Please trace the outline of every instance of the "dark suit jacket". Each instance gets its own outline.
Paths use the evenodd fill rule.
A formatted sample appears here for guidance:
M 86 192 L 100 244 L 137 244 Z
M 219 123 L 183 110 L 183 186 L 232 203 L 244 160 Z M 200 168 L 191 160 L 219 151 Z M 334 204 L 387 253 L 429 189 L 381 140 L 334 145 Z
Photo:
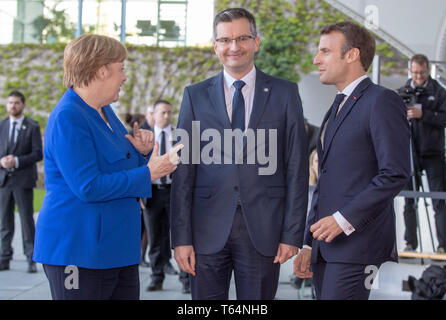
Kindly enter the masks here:
M 389 260 L 396 261 L 397 257 L 395 225 L 395 215 L 393 205 L 393 199 L 407 183 L 410 173 L 409 146 L 409 128 L 406 116 L 406 107 L 400 97 L 394 92 L 374 84 L 367 78 L 360 82 L 343 106 L 336 118 L 335 127 L 331 134 L 325 138 L 325 150 L 321 148 L 320 136 L 318 141 L 319 173 L 318 183 L 314 193 L 305 235 L 305 244 L 312 246 L 312 263 L 316 262 L 318 249 L 327 262 L 363 264 L 378 264 Z M 343 232 L 330 243 L 321 242 L 313 239 L 308 227 L 324 217 L 334 214 L 338 210 L 343 216 L 356 230 L 347 237 Z M 329 116 L 330 110 L 326 115 L 321 128 L 323 128 Z
M 220 146 L 212 151 L 222 160 L 220 164 L 204 164 L 200 158 L 200 164 L 180 164 L 173 174 L 171 201 L 171 229 L 173 246 L 186 245 L 193 245 L 196 253 L 209 254 L 219 252 L 226 243 L 230 232 L 239 196 L 250 239 L 257 250 L 263 255 L 272 256 L 276 255 L 279 243 L 283 243 L 298 246 L 302 244 L 306 215 L 308 191 L 308 148 L 300 97 L 295 83 L 269 76 L 257 69 L 253 107 L 248 127 L 252 129 L 277 129 L 277 169 L 273 175 L 259 175 L 258 169 L 263 166 L 256 160 L 254 164 L 247 164 L 246 152 L 242 164 L 223 164 L 223 143 L 224 129 L 231 130 L 224 97 L 223 72 L 212 78 L 186 88 L 184 92 L 177 128 L 186 130 L 189 134 L 189 149 L 193 149 L 192 142 L 192 121 L 200 121 L 200 131 L 211 128 L 215 129 L 222 137 Z M 200 145 L 201 149 L 209 143 L 203 140 Z M 270 148 L 266 134 L 266 151 Z M 192 152 L 189 153 L 189 163 L 191 163 Z
M 43 159 L 42 146 L 42 142 L 39 124 L 35 121 L 25 116 L 17 138 L 17 141 L 12 152 L 13 155 L 18 157 L 19 163 L 19 167 L 13 171 L 13 175 L 7 179 L 14 179 L 14 186 L 25 188 L 35 188 L 37 177 L 37 168 L 36 163 Z M 8 155 L 7 150 L 9 138 L 10 123 L 9 118 L 0 121 L 0 158 Z M 1 167 L 0 172 L 0 188 L 4 185 L 7 173 L 5 169 Z

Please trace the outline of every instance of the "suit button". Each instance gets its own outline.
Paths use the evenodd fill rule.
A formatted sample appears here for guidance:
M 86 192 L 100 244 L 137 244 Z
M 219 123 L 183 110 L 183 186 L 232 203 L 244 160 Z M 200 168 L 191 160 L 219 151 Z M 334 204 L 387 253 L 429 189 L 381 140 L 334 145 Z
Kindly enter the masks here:
M 130 153 L 126 153 L 128 154 L 126 156 L 128 160 L 130 157 Z
M 137 196 L 136 201 L 139 202 L 140 200 L 139 196 L 138 198 Z
M 238 186 L 235 186 L 234 189 L 236 191 L 240 190 L 239 189 Z
M 326 173 L 327 171 L 328 170 L 324 169 L 323 168 L 322 173 Z

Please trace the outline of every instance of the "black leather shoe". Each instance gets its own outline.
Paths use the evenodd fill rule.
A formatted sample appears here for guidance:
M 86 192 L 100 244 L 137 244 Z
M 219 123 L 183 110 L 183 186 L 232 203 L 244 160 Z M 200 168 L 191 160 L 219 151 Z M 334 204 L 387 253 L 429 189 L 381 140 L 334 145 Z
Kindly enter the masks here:
M 182 288 L 182 293 L 185 294 L 190 294 L 191 292 L 190 288 L 190 284 L 188 280 L 187 282 L 184 282 Z
M 178 271 L 175 270 L 175 269 L 170 262 L 169 262 L 164 265 L 163 270 L 165 274 L 174 275 L 178 275 Z
M 157 281 L 153 281 L 153 279 L 147 288 L 146 291 L 158 291 L 162 290 L 162 282 Z
M 30 273 L 35 273 L 37 272 L 36 263 L 33 261 L 29 261 L 28 266 L 27 272 Z
M 10 270 L 8 269 L 10 269 L 9 265 L 9 261 L 5 262 L 1 262 L 0 265 L 0 271 Z

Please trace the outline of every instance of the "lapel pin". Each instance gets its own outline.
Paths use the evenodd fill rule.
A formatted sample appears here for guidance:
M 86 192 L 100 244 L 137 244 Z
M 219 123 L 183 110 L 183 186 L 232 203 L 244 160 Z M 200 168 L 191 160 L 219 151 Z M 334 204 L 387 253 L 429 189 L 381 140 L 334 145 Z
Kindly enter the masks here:
M 356 96 L 353 96 L 353 99 L 356 100 Z
M 270 90 L 268 88 L 264 88 L 264 92 L 268 92 Z
M 24 130 L 26 129 L 26 126 L 24 124 L 21 129 Z

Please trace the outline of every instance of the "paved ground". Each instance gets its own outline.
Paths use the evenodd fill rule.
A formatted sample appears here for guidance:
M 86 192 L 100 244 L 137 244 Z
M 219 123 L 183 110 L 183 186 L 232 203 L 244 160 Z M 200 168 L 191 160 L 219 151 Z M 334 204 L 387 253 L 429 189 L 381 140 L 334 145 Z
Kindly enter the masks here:
M 26 273 L 27 264 L 24 254 L 23 256 L 19 219 L 16 219 L 16 231 L 13 242 L 15 253 L 10 265 L 10 271 L 0 271 L 0 300 L 42 300 L 51 299 L 48 282 L 43 271 L 42 265 L 38 264 L 38 273 L 34 274 L 30 274 Z M 400 264 L 392 263 L 387 263 L 382 266 L 377 281 L 379 288 L 372 290 L 371 299 L 394 300 L 405 300 L 410 299 L 410 293 L 402 291 L 402 281 L 407 279 L 410 274 L 419 279 L 422 272 L 427 266 L 430 261 L 426 261 L 426 265 L 421 265 L 419 260 L 412 259 L 400 260 Z M 162 291 L 154 292 L 146 292 L 145 290 L 150 280 L 150 269 L 144 268 L 140 268 L 141 294 L 141 299 L 146 300 L 186 300 L 190 299 L 190 295 L 181 294 L 181 285 L 177 276 L 168 275 L 165 280 Z M 292 262 L 288 261 L 281 268 L 280 282 L 276 298 L 280 300 L 291 300 L 298 299 L 298 291 L 289 285 L 289 277 L 292 271 Z M 235 299 L 235 291 L 232 285 L 231 290 L 230 299 Z M 303 298 L 310 299 L 310 292 L 306 290 Z

